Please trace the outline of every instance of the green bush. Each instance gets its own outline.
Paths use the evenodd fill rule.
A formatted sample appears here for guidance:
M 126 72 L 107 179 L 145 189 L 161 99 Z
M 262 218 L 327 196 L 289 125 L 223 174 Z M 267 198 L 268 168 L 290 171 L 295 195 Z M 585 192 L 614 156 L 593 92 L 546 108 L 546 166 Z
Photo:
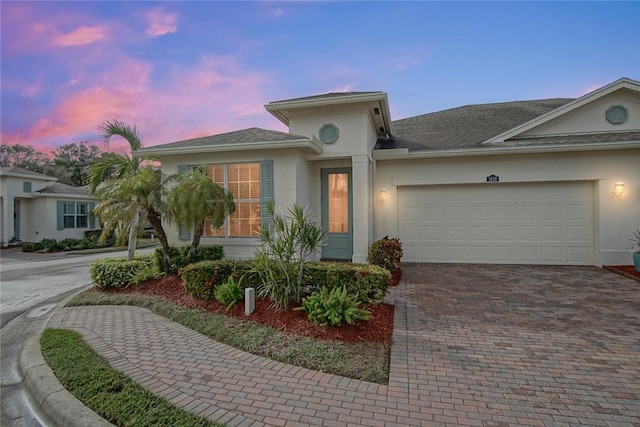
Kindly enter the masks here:
M 330 289 L 345 286 L 349 294 L 356 295 L 364 303 L 379 303 L 385 296 L 391 277 L 390 272 L 383 268 L 373 265 L 346 263 L 314 262 L 310 262 L 305 265 L 303 281 L 309 291 L 316 291 L 326 287 Z
M 390 239 L 387 235 L 385 237 L 372 243 L 369 248 L 367 262 L 371 264 L 376 265 L 391 271 L 399 270 L 403 253 L 401 241 L 397 237 Z
M 243 289 L 241 286 L 242 280 L 242 276 L 237 283 L 234 279 L 233 276 L 229 276 L 225 283 L 215 288 L 214 294 L 216 300 L 225 306 L 227 310 L 237 303 L 243 299 Z
M 141 270 L 148 269 L 148 266 L 153 265 L 154 259 L 148 255 L 130 261 L 125 258 L 108 258 L 95 261 L 90 267 L 89 271 L 91 279 L 94 285 L 99 288 L 118 287 L 125 287 L 134 282 L 137 274 Z
M 84 232 L 84 237 L 95 242 L 99 239 L 102 233 L 102 230 L 88 230 Z
M 364 309 L 359 308 L 360 303 L 357 299 L 357 295 L 349 295 L 345 286 L 334 288 L 330 290 L 325 287 L 307 297 L 302 300 L 302 306 L 295 309 L 306 312 L 309 318 L 312 322 L 321 326 L 338 326 L 346 323 L 353 325 L 356 320 L 368 320 L 371 313 Z
M 207 300 L 212 300 L 215 296 L 215 289 L 225 283 L 231 276 L 235 281 L 243 277 L 242 284 L 245 287 L 253 286 L 260 281 L 252 270 L 252 265 L 249 261 L 219 260 L 217 261 L 203 261 L 187 265 L 179 270 L 179 274 L 183 282 L 185 289 L 190 295 Z
M 224 251 L 221 245 L 201 245 L 197 247 L 194 257 L 189 261 L 188 258 L 189 246 L 185 246 L 177 247 L 172 245 L 169 249 L 170 266 L 169 274 L 176 274 L 182 268 L 190 264 L 203 261 L 213 261 L 222 259 L 224 255 Z M 157 248 L 154 253 L 158 267 L 163 271 L 163 258 L 164 256 L 161 249 Z
M 35 252 L 37 249 L 37 244 L 35 243 L 25 243 L 24 245 L 23 243 L 22 250 L 24 252 Z
M 46 238 L 42 240 L 36 245 L 37 249 L 35 250 L 49 252 L 56 250 L 60 248 L 56 239 L 50 239 Z

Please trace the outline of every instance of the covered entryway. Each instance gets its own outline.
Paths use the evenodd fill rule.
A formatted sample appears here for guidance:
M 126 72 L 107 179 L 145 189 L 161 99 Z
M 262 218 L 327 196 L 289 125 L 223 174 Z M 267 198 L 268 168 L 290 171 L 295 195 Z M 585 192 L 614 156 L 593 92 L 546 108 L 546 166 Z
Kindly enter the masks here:
M 399 186 L 398 230 L 403 246 L 405 262 L 459 262 L 487 263 L 564 264 L 592 264 L 594 251 L 593 186 L 592 181 L 569 181 L 571 182 L 494 183 L 467 185 Z

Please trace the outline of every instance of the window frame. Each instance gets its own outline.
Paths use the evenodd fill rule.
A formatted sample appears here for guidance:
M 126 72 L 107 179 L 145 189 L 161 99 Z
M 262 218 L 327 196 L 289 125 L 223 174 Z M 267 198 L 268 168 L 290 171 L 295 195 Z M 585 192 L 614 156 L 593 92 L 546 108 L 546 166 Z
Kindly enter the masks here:
M 67 201 L 63 201 L 63 206 L 62 219 L 63 229 L 89 229 L 90 218 L 89 217 L 89 202 Z M 67 213 L 66 207 L 73 205 L 72 213 Z M 74 225 L 72 226 L 67 225 L 67 219 L 70 218 Z M 84 226 L 79 225 L 79 221 L 84 217 Z M 85 212 L 81 213 L 80 205 L 84 205 Z
M 259 226 L 257 234 L 253 235 L 231 235 L 230 216 L 226 217 L 221 227 L 215 230 L 223 230 L 222 234 L 218 235 L 207 235 L 205 230 L 204 238 L 221 239 L 254 239 L 259 238 L 260 230 L 263 225 L 262 216 L 262 172 L 261 174 L 262 165 L 260 161 L 245 161 L 243 162 L 236 162 L 214 163 L 206 164 L 208 176 L 208 169 L 210 166 L 223 168 L 223 184 L 221 185 L 226 191 L 230 191 L 230 167 L 237 165 L 257 165 L 258 171 L 257 170 L 258 183 L 257 183 L 259 191 L 258 197 L 240 198 L 235 195 L 233 200 L 236 205 L 236 212 L 239 212 L 237 207 L 239 203 L 252 203 L 257 204 L 260 209 L 258 216 Z M 209 177 L 213 180 L 215 178 Z

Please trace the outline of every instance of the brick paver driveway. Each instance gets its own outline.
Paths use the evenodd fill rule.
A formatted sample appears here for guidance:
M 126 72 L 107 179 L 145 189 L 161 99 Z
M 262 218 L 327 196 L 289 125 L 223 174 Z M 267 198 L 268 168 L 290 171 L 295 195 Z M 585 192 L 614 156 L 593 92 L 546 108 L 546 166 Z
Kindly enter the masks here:
M 187 410 L 230 426 L 286 426 L 523 425 L 640 425 L 640 283 L 597 268 L 454 265 L 406 265 L 404 281 L 390 292 L 396 303 L 389 385 L 379 385 L 304 369 L 255 356 L 214 341 L 140 307 L 69 307 L 57 312 L 48 326 L 78 330 L 100 355 L 148 389 Z
M 593 267 L 500 266 L 480 265 L 426 265 L 405 266 L 407 302 L 409 374 L 410 394 L 421 412 L 433 413 L 435 420 L 456 424 L 553 425 L 564 424 L 611 425 L 640 425 L 640 283 Z

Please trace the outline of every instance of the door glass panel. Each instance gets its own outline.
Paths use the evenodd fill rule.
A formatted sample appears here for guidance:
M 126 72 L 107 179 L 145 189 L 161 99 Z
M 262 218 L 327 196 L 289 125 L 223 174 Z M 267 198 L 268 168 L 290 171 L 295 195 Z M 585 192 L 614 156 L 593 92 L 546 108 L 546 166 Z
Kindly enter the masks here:
M 348 204 L 349 197 L 348 190 L 348 173 L 333 173 L 328 175 L 328 233 L 348 233 L 348 217 L 349 219 Z

